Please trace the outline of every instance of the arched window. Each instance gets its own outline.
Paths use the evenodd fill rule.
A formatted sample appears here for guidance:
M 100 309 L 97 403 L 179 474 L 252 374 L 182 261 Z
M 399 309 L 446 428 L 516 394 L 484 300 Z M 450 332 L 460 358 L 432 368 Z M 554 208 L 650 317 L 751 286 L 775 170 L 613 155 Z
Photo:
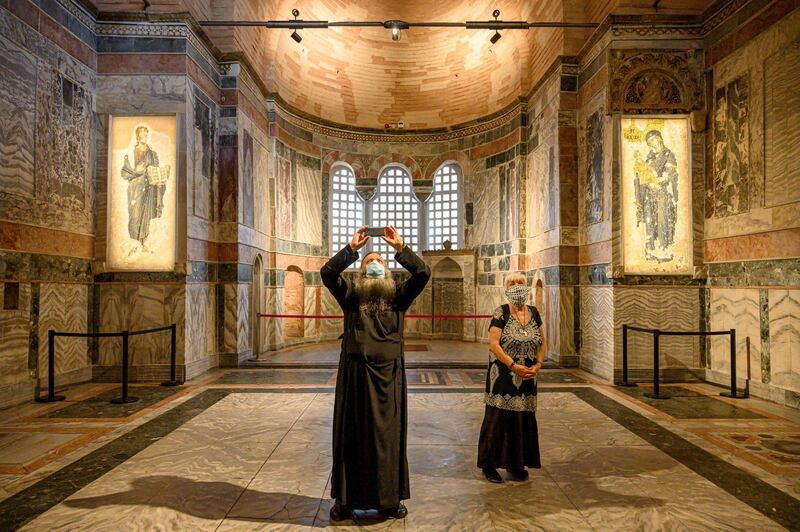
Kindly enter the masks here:
M 379 177 L 377 192 L 370 202 L 370 214 L 369 218 L 371 227 L 382 227 L 386 225 L 394 225 L 403 238 L 406 244 L 415 252 L 419 253 L 420 235 L 420 203 L 413 191 L 411 178 L 407 170 L 401 166 L 387 166 Z M 386 244 L 379 238 L 371 238 L 371 250 L 381 252 L 390 268 L 401 268 L 394 259 L 395 251 Z
M 458 166 L 454 164 L 446 164 L 439 168 L 434 177 L 433 191 L 427 201 L 427 216 L 426 239 L 427 249 L 436 250 L 442 249 L 444 240 L 450 240 L 453 249 L 460 249 L 462 244 L 461 237 L 461 228 L 460 174 Z
M 357 229 L 364 225 L 364 202 L 357 194 L 355 186 L 355 176 L 351 168 L 343 164 L 337 164 L 333 169 L 331 177 L 331 191 L 330 224 L 330 237 L 331 255 L 335 254 L 345 246 Z M 360 260 L 354 265 L 360 267 Z

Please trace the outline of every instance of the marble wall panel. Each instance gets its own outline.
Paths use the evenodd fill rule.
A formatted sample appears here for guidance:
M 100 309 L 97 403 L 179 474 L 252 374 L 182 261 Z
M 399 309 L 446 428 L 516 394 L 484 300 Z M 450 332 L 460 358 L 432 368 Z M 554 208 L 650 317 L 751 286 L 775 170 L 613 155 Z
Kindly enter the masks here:
M 557 330 L 558 334 L 550 333 L 550 338 L 557 338 L 558 340 L 552 351 L 562 356 L 572 356 L 576 355 L 575 337 L 574 333 L 575 329 L 574 288 L 569 286 L 560 286 L 547 289 L 549 298 L 551 292 L 557 292 L 558 298 L 558 317 Z
M 312 315 L 317 314 L 318 297 L 319 287 L 315 286 L 306 286 L 304 289 L 305 293 L 304 298 L 304 315 Z M 319 336 L 319 320 L 315 319 L 304 319 L 304 338 L 311 339 Z
M 800 187 L 796 186 L 800 178 L 800 165 L 796 164 L 800 156 L 800 93 L 797 89 L 797 81 L 800 77 L 800 40 L 796 40 L 785 48 L 767 58 L 764 71 L 765 105 L 764 127 L 765 133 L 765 204 L 776 205 L 800 200 Z
M 94 193 L 91 183 L 91 151 L 93 110 L 96 75 L 89 68 L 6 10 L 0 10 L 0 54 L 3 58 L 0 70 L 1 111 L 4 117 L 0 130 L 0 209 L 4 219 L 89 234 L 93 232 L 92 212 Z
M 276 233 L 279 238 L 288 239 L 292 239 L 292 217 L 291 200 L 295 191 L 292 176 L 291 162 L 284 158 L 278 156 L 277 161 L 277 229 Z
M 736 329 L 737 341 L 737 357 L 736 361 L 737 369 L 737 375 L 742 377 L 746 375 L 747 362 L 746 347 L 746 337 L 750 336 L 751 348 L 751 354 L 750 359 L 752 376 L 756 381 L 761 381 L 761 345 L 759 289 L 710 289 L 710 315 L 709 326 L 711 331 Z M 730 374 L 730 342 L 728 336 L 712 336 L 710 340 L 711 351 L 710 356 L 711 369 L 720 372 Z
M 491 315 L 497 307 L 507 302 L 502 287 L 488 286 L 477 286 L 477 296 L 476 315 Z M 488 340 L 488 331 L 490 320 L 489 318 L 477 320 L 477 328 L 476 335 L 480 342 Z
M 4 38 L 0 37 L 0 77 L 3 81 L 0 85 L 0 113 L 4 118 L 0 123 L 0 187 L 5 193 L 33 197 L 34 193 L 34 127 L 35 121 L 36 93 L 30 89 L 36 85 L 36 58 L 25 50 Z
M 73 211 L 91 210 L 91 154 L 93 107 L 90 88 L 72 79 L 64 72 L 54 71 L 50 65 L 40 64 L 38 73 L 37 98 L 37 126 L 36 167 L 37 195 L 64 206 Z
M 275 349 L 283 344 L 284 340 L 284 320 L 271 318 L 267 320 L 267 344 L 270 349 Z M 266 287 L 265 291 L 268 313 L 279 313 L 283 312 L 283 288 Z M 328 320 L 333 323 L 336 320 Z M 339 333 L 342 333 L 340 328 Z
M 125 289 L 124 285 L 100 285 L 99 290 L 100 301 L 99 306 L 100 312 L 98 328 L 98 332 L 112 332 L 124 330 L 127 326 L 129 309 L 126 303 Z M 106 366 L 119 365 L 121 360 L 121 341 L 117 338 L 99 338 L 98 358 L 95 364 Z
M 614 296 L 612 287 L 580 287 L 581 352 L 580 367 L 608 380 L 612 380 L 614 369 Z
M 99 292 L 99 316 L 98 331 L 105 332 L 134 331 L 176 324 L 176 350 L 179 364 L 185 351 L 188 361 L 193 360 L 192 345 L 189 350 L 184 349 L 186 336 L 186 300 L 187 294 L 185 286 L 177 284 L 125 284 L 123 285 L 101 285 Z M 129 342 L 130 365 L 168 364 L 170 359 L 170 334 L 168 330 L 149 334 L 132 336 Z M 122 342 L 120 338 L 100 338 L 96 365 L 107 366 L 120 366 L 122 359 Z M 195 327 L 191 322 L 193 314 L 189 314 L 191 327 Z
M 558 187 L 554 157 L 554 147 L 547 143 L 542 143 L 528 156 L 527 163 L 528 172 L 526 184 L 526 207 L 527 237 L 533 237 L 555 227 Z
M 472 241 L 468 242 L 468 246 L 473 246 L 497 242 L 499 237 L 499 169 L 495 167 L 486 172 L 476 173 L 473 177 L 474 186 L 472 193 L 474 208 L 474 221 L 472 235 Z
M 800 393 L 800 290 L 781 290 L 773 289 L 768 291 L 769 307 L 769 353 L 771 377 L 771 385 L 784 388 Z
M 338 303 L 328 290 L 323 287 L 321 291 L 321 314 L 328 315 L 340 315 L 342 311 Z M 332 336 L 337 338 L 343 331 L 343 320 L 339 319 L 322 319 L 320 322 L 320 331 L 321 335 L 328 337 Z
M 581 132 L 583 138 L 582 151 L 585 155 L 581 165 L 583 179 L 579 199 L 583 198 L 582 207 L 583 220 L 585 224 L 593 224 L 603 220 L 605 208 L 605 184 L 604 143 L 604 113 L 602 108 L 594 112 L 586 119 Z
M 320 171 L 300 164 L 295 164 L 295 178 L 297 206 L 297 218 L 294 222 L 296 236 L 294 240 L 314 245 L 322 245 L 322 183 Z
M 273 235 L 271 210 L 273 205 L 273 198 L 269 191 L 269 182 L 272 177 L 268 173 L 269 163 L 269 153 L 266 147 L 258 141 L 254 146 L 253 179 L 254 177 L 254 199 L 255 229 L 259 232 L 268 235 Z
M 614 317 L 615 347 L 617 367 L 621 368 L 622 345 L 621 325 L 626 324 L 649 328 L 677 331 L 695 331 L 699 329 L 700 315 L 700 299 L 699 290 L 694 288 L 690 289 L 658 287 L 614 287 Z M 697 369 L 701 367 L 698 337 L 685 337 L 668 336 L 660 338 L 660 368 L 684 368 Z M 652 369 L 653 365 L 652 335 L 643 333 L 629 333 L 628 355 L 630 368 Z
M 714 97 L 714 176 L 713 191 L 715 216 L 724 216 L 746 212 L 750 209 L 751 193 L 749 134 L 750 106 L 749 100 L 750 92 L 749 76 L 743 75 L 716 89 Z
M 39 378 L 46 379 L 48 364 L 48 331 L 51 329 L 62 332 L 88 332 L 88 285 L 42 283 L 40 290 L 39 317 L 38 325 L 39 337 Z M 56 341 L 55 366 L 57 375 L 85 368 L 90 364 L 87 338 L 57 337 Z
M 518 187 L 517 168 L 516 161 L 511 162 L 497 167 L 500 192 L 499 210 L 497 216 L 499 216 L 500 234 L 500 240 L 505 241 L 518 237 L 520 231 L 519 224 L 519 210 L 518 206 L 519 200 Z
M 125 293 L 126 301 L 129 307 L 126 326 L 127 330 L 140 330 L 163 326 L 172 322 L 167 318 L 171 314 L 167 299 L 167 285 L 127 285 Z M 130 365 L 139 365 L 163 363 L 169 360 L 170 344 L 169 334 L 167 332 L 132 336 L 129 342 Z
M 253 138 L 247 130 L 242 131 L 241 171 L 240 175 L 241 179 L 241 222 L 244 226 L 254 227 L 254 177 L 253 173 L 254 163 L 254 145 Z
M 1 304 L 0 307 L 0 355 L 0 385 L 11 384 L 27 381 L 30 377 L 28 368 L 30 320 L 31 316 L 31 285 L 27 283 L 19 283 L 19 304 L 17 310 L 2 310 Z
M 223 352 L 235 352 L 237 349 L 237 331 L 238 327 L 237 322 L 238 309 L 237 296 L 237 284 L 230 284 L 224 284 L 223 337 L 222 348 Z
M 193 187 L 193 215 L 206 220 L 211 220 L 212 188 L 215 151 L 215 137 L 214 118 L 210 109 L 201 99 L 195 97 L 193 111 L 193 127 L 190 133 L 192 137 Z
M 97 77 L 97 93 L 96 112 L 102 114 L 141 114 L 145 109 L 149 114 L 174 113 L 185 113 L 189 83 L 185 76 L 175 75 L 128 75 L 122 76 L 105 75 Z
M 543 294 L 541 307 L 537 301 L 535 304 L 540 312 L 543 321 L 545 332 L 547 354 L 549 358 L 557 358 L 561 350 L 562 338 L 560 327 L 562 315 L 561 308 L 562 304 L 561 297 L 561 292 L 557 286 L 552 287 L 541 288 Z M 573 298 L 569 297 L 570 303 Z M 570 317 L 570 324 L 573 320 Z
M 251 330 L 253 317 L 251 307 L 251 298 L 252 286 L 248 283 L 240 283 L 237 287 L 237 301 L 236 332 L 237 336 L 236 343 L 236 350 L 239 353 L 252 349 L 252 341 Z
M 213 355 L 216 346 L 215 337 L 214 301 L 215 291 L 212 286 L 205 284 L 191 284 L 186 286 L 186 348 L 184 359 L 187 363 L 193 361 Z

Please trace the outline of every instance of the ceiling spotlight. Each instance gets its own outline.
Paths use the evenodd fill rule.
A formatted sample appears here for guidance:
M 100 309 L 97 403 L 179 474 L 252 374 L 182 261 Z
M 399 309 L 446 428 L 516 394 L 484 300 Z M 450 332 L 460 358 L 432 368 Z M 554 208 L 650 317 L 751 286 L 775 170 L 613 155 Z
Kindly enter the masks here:
M 297 43 L 300 43 L 302 40 L 302 36 L 298 34 L 296 29 L 294 29 L 292 34 L 291 35 L 292 39 Z M 299 15 L 299 10 L 295 9 L 292 10 L 292 16 L 293 14 L 295 21 Z
M 492 45 L 496 44 L 500 39 L 501 35 L 497 29 L 496 29 L 494 34 L 490 39 L 490 41 Z M 497 22 L 500 15 L 500 11 L 496 9 L 492 12 L 492 16 L 494 17 L 495 21 L 496 22 Z
M 409 29 L 409 23 L 403 21 L 397 20 L 391 20 L 383 22 L 384 28 L 391 30 L 392 41 L 399 41 L 401 38 L 401 30 L 405 30 Z

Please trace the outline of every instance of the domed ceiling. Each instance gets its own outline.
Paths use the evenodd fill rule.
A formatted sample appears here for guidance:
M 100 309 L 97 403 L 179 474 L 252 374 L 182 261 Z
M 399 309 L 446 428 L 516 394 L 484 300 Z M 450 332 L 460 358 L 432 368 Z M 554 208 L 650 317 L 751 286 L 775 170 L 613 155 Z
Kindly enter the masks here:
M 311 114 L 333 122 L 373 128 L 403 120 L 407 128 L 435 128 L 466 122 L 496 112 L 513 102 L 531 84 L 526 80 L 531 46 L 529 31 L 518 30 L 502 32 L 502 38 L 493 45 L 489 40 L 493 33 L 489 30 L 466 30 L 462 28 L 413 28 L 401 32 L 401 41 L 393 41 L 389 30 L 381 28 L 337 28 L 325 30 L 302 30 L 303 41 L 299 44 L 291 40 L 289 31 L 271 31 L 269 37 L 273 59 L 266 73 L 268 83 L 289 104 Z M 327 20 L 373 20 L 438 21 L 490 20 L 493 8 L 499 8 L 505 20 L 526 20 L 531 14 L 521 12 L 520 5 L 532 6 L 537 2 L 515 2 L 513 7 L 483 0 L 451 2 L 421 1 L 394 2 L 388 1 L 354 2 L 341 0 L 333 2 L 310 2 L 301 12 L 303 18 Z M 290 2 L 283 2 L 289 12 Z
M 501 40 L 491 44 L 492 30 L 467 30 L 463 28 L 413 28 L 402 31 L 400 41 L 393 41 L 389 30 L 382 28 L 338 28 L 297 30 L 302 39 L 299 44 L 291 38 L 292 30 L 250 27 L 224 28 L 206 28 L 217 47 L 226 52 L 245 52 L 271 92 L 276 92 L 285 103 L 298 110 L 330 122 L 356 127 L 383 128 L 384 124 L 403 121 L 407 129 L 443 128 L 466 123 L 502 110 L 529 91 L 558 55 L 576 55 L 592 30 L 584 29 L 543 28 L 501 31 Z M 299 19 L 337 21 L 383 21 L 396 19 L 408 22 L 431 21 L 463 22 L 492 20 L 492 10 L 501 10 L 500 20 L 600 22 L 617 2 L 606 0 L 312 0 L 151 0 L 151 11 L 189 11 L 198 20 L 289 20 L 294 8 L 300 11 Z M 679 11 L 700 12 L 711 0 L 679 1 Z M 95 3 L 100 11 L 120 9 L 120 5 L 139 4 L 133 1 L 116 3 L 104 0 Z M 646 0 L 648 10 L 653 2 Z

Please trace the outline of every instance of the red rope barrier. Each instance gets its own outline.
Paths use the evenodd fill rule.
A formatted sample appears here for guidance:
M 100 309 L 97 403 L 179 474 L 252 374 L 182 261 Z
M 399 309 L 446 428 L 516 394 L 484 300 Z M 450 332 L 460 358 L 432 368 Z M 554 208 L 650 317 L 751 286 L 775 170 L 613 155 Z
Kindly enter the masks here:
M 491 318 L 493 315 L 405 315 L 405 318 L 418 319 L 474 319 Z M 292 314 L 261 314 L 260 312 L 259 317 L 274 318 L 298 318 L 321 319 L 340 319 L 345 316 L 339 315 L 314 315 Z

